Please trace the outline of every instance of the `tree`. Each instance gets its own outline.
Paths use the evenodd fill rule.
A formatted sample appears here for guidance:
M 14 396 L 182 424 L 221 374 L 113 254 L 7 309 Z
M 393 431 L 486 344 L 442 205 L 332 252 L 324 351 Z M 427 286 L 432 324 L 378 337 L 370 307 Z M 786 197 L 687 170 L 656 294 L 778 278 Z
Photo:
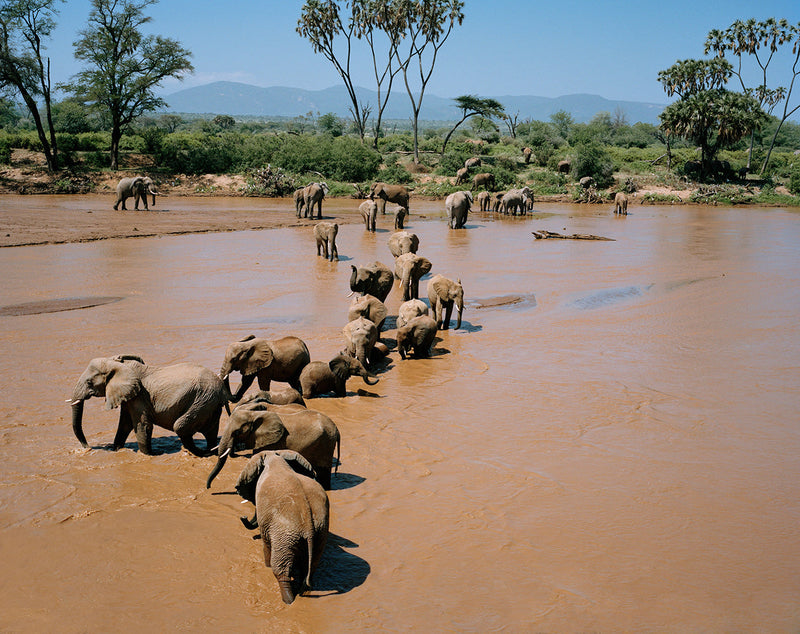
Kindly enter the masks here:
M 464 4 L 461 0 L 395 0 L 391 5 L 391 32 L 397 35 L 394 56 L 402 72 L 405 85 L 412 107 L 413 150 L 415 163 L 419 163 L 418 123 L 425 90 L 434 70 L 438 54 L 455 26 L 463 22 L 464 15 L 462 11 Z M 411 76 L 415 73 L 411 70 L 412 62 L 416 62 L 417 83 Z
M 473 95 L 463 95 L 454 99 L 456 106 L 462 111 L 462 117 L 453 127 L 446 136 L 443 143 L 441 154 L 444 155 L 449 140 L 456 129 L 470 117 L 479 116 L 487 119 L 491 119 L 495 117 L 502 118 L 504 115 L 504 108 L 500 102 L 490 98 L 481 99 Z
M 781 86 L 771 89 L 768 85 L 768 68 L 780 46 L 792 42 L 793 38 L 800 34 L 800 25 L 796 27 L 789 26 L 785 19 L 780 20 L 770 19 L 761 22 L 751 19 L 744 22 L 738 19 L 728 29 L 721 31 L 716 29 L 709 32 L 705 45 L 705 54 L 712 51 L 723 58 L 729 53 L 736 61 L 736 65 L 732 67 L 732 74 L 737 77 L 744 93 L 755 97 L 762 108 L 766 107 L 767 114 L 771 114 L 776 105 L 786 98 L 786 107 L 792 90 Z M 747 87 L 743 71 L 743 55 L 751 56 L 755 61 L 759 69 L 760 83 L 754 87 Z M 751 168 L 755 130 L 751 130 L 747 168 Z M 795 40 L 793 52 L 796 54 L 792 84 L 799 71 L 797 65 L 800 48 Z M 785 106 L 782 124 L 800 105 L 789 111 Z M 762 168 L 762 173 L 766 167 L 774 142 L 774 138 Z
M 342 22 L 339 4 L 333 0 L 309 0 L 303 6 L 296 30 L 298 34 L 309 40 L 315 53 L 320 53 L 331 62 L 345 85 L 351 104 L 349 108 L 358 134 L 363 141 L 365 135 L 367 122 L 371 109 L 368 105 L 360 104 L 354 83 L 351 65 L 354 41 L 358 37 L 361 27 L 355 19 L 356 7 L 362 4 L 354 0 L 352 4 L 352 14 L 346 25 Z M 341 41 L 344 48 L 342 53 L 337 53 L 337 41 Z
M 235 120 L 232 116 L 228 115 L 216 115 L 212 121 L 215 125 L 219 126 L 222 130 L 228 130 L 234 128 L 236 124 Z
M 80 38 L 74 43 L 76 59 L 86 62 L 88 67 L 78 73 L 69 87 L 76 96 L 109 119 L 111 131 L 110 167 L 117 170 L 119 161 L 119 143 L 124 129 L 144 113 L 166 105 L 164 100 L 155 96 L 153 90 L 164 78 L 173 77 L 182 79 L 185 74 L 194 71 L 189 59 L 192 53 L 181 47 L 177 41 L 159 36 L 144 36 L 140 29 L 152 19 L 143 14 L 143 10 L 158 0 L 93 0 L 87 28 L 79 32 Z
M 684 60 L 659 73 L 658 77 L 668 95 L 679 94 L 680 100 L 666 107 L 660 115 L 661 125 L 666 134 L 679 136 L 688 139 L 701 148 L 701 177 L 709 173 L 709 164 L 719 150 L 738 141 L 751 130 L 765 122 L 766 116 L 756 99 L 746 94 L 729 91 L 723 87 L 731 76 L 732 68 L 728 61 L 718 57 L 710 60 Z
M 504 114 L 500 117 L 506 126 L 512 139 L 515 139 L 517 136 L 517 132 L 519 125 L 519 110 L 513 116 L 508 114 Z
M 565 140 L 568 138 L 571 129 L 575 122 L 574 119 L 570 113 L 562 109 L 550 115 L 550 120 L 559 135 Z
M 54 7 L 56 0 L 12 0 L 4 2 L 0 10 L 0 85 L 10 87 L 20 94 L 34 121 L 49 171 L 59 170 L 59 159 L 57 141 L 51 113 L 51 85 L 49 69 L 49 58 L 43 58 L 43 48 L 42 39 L 49 37 L 55 26 L 54 16 L 57 12 Z M 43 99 L 44 117 L 40 111 L 37 98 Z

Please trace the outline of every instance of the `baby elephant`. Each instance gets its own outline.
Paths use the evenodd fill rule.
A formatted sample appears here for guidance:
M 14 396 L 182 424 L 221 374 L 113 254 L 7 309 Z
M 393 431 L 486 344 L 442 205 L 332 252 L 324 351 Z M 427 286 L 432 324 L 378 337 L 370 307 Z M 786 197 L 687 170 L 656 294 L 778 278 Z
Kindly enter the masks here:
M 371 375 L 357 358 L 346 355 L 339 354 L 327 363 L 316 361 L 310 363 L 303 369 L 300 379 L 303 395 L 308 398 L 334 392 L 337 397 L 346 397 L 346 380 L 352 376 L 361 376 L 367 385 L 375 385 L 380 379 Z
M 406 216 L 408 212 L 405 208 L 399 206 L 394 210 L 395 218 L 395 223 L 394 225 L 396 230 L 403 230 L 404 226 L 404 221 Z
M 324 255 L 325 259 L 330 261 L 339 260 L 338 251 L 336 244 L 336 236 L 338 232 L 338 224 L 329 222 L 321 222 L 315 225 L 314 229 L 317 251 L 317 255 Z
M 242 498 L 255 504 L 256 514 L 249 522 L 243 517 L 246 526 L 252 526 L 251 522 L 257 522 L 263 546 L 265 563 L 272 571 L 279 585 L 282 600 L 289 605 L 305 590 L 311 588 L 311 577 L 319 563 L 327 540 L 329 521 L 329 502 L 325 491 L 311 476 L 313 470 L 308 462 L 295 452 L 284 450 L 263 452 L 251 458 L 238 478 L 236 490 Z
M 377 203 L 371 198 L 366 200 L 360 204 L 359 208 L 365 223 L 365 227 L 367 231 L 376 232 Z
M 437 331 L 437 323 L 434 319 L 427 315 L 421 315 L 412 319 L 406 324 L 397 330 L 397 345 L 402 359 L 406 359 L 409 352 L 413 350 L 414 357 L 428 357 Z
M 627 215 L 628 198 L 626 194 L 622 192 L 618 192 L 615 196 L 614 205 L 614 212 L 615 214 L 619 213 L 621 215 Z

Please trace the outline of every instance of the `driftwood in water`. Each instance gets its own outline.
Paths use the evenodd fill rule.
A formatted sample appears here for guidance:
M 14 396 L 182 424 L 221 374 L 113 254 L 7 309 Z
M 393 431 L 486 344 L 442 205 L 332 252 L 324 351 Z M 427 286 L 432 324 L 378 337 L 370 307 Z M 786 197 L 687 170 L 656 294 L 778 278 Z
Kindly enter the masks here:
M 588 240 L 613 241 L 616 239 L 588 234 L 577 234 L 565 235 L 544 230 L 540 230 L 532 232 L 536 239 L 565 239 Z

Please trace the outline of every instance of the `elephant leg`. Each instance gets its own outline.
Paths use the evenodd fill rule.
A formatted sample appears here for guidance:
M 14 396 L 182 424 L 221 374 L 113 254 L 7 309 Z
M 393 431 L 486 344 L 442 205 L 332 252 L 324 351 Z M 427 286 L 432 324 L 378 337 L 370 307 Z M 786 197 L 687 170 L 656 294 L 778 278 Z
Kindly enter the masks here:
M 144 403 L 141 403 L 135 400 L 129 405 L 129 415 L 135 430 L 139 451 L 147 455 L 152 455 L 152 442 L 153 422 Z
M 257 375 L 258 379 L 258 384 L 260 389 L 264 391 L 269 391 L 271 382 L 271 379 L 269 375 L 264 373 L 260 373 Z
M 120 449 L 124 446 L 127 439 L 133 429 L 133 426 L 130 414 L 125 407 L 121 407 L 118 427 L 115 436 L 113 444 L 113 448 L 115 451 Z
M 451 302 L 445 306 L 444 317 L 441 328 L 445 330 L 449 329 L 449 325 L 452 313 L 453 308 L 453 304 Z
M 325 490 L 330 490 L 331 486 L 331 474 L 332 468 L 329 466 L 314 466 L 314 470 L 317 476 L 317 480 L 320 484 Z
M 241 383 L 239 388 L 236 393 L 232 397 L 232 402 L 238 402 L 249 388 L 252 384 L 255 379 L 255 375 L 243 375 L 241 379 Z
M 200 429 L 205 430 L 207 425 L 198 425 L 204 418 L 208 418 L 211 423 L 210 415 L 205 411 L 208 407 L 208 403 L 199 403 L 195 402 L 174 422 L 173 429 L 180 439 L 184 447 L 195 456 L 204 457 L 210 455 L 210 449 L 212 445 L 209 444 L 205 452 L 199 450 L 194 441 L 193 436 L 194 432 Z
M 290 386 L 302 394 L 302 387 L 300 381 L 299 376 L 296 376 L 289 380 L 288 382 Z M 261 388 L 267 390 L 270 388 Z

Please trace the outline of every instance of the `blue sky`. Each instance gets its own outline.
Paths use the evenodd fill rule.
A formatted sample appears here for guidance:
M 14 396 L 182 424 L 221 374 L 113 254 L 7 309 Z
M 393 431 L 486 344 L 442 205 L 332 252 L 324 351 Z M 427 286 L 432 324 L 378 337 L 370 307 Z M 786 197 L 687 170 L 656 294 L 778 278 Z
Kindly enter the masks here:
M 800 23 L 799 0 L 762 0 L 758 3 L 735 0 L 588 1 L 578 0 L 544 3 L 529 0 L 466 0 L 464 24 L 456 29 L 440 54 L 428 92 L 447 98 L 469 93 L 482 96 L 529 95 L 549 97 L 586 92 L 612 99 L 662 103 L 670 103 L 657 81 L 657 73 L 680 59 L 703 57 L 703 44 L 710 29 L 724 29 L 737 19 L 785 18 L 792 24 Z M 163 0 L 145 10 L 153 19 L 147 31 L 175 39 L 191 52 L 195 73 L 181 82 L 172 81 L 163 85 L 165 95 L 183 88 L 221 80 L 236 81 L 262 86 L 286 86 L 315 90 L 341 83 L 330 62 L 312 52 L 310 44 L 294 31 L 304 2 L 300 0 Z M 53 82 L 67 81 L 80 67 L 73 55 L 73 43 L 86 22 L 91 6 L 89 0 L 71 0 L 59 6 L 58 26 L 48 46 Z M 769 83 L 788 82 L 792 72 L 789 53 L 771 64 L 777 71 Z M 357 84 L 371 88 L 374 84 L 366 66 L 357 73 Z

